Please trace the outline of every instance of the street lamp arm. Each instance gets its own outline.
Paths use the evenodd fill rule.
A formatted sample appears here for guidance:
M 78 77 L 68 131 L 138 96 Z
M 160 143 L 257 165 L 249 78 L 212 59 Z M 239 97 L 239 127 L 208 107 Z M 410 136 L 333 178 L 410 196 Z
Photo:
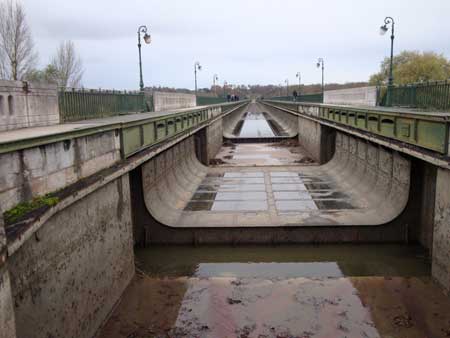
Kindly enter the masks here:
M 384 21 L 386 25 L 389 24 L 395 25 L 394 24 L 394 20 L 393 18 L 388 16 L 389 17 L 386 17 Z
M 143 26 L 139 26 L 138 30 L 138 34 L 141 33 L 145 33 L 143 34 L 147 33 L 147 26 L 145 25 L 141 25 Z

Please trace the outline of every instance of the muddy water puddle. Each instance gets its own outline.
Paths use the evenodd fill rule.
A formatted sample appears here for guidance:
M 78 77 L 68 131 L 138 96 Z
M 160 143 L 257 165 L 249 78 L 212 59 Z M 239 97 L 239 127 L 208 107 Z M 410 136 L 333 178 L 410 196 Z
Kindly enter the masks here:
M 125 293 L 122 300 L 101 333 L 101 338 L 128 337 L 211 337 L 215 338 L 236 337 L 311 337 L 354 338 L 368 337 L 403 338 L 448 337 L 450 333 L 450 300 L 429 277 L 429 266 L 424 252 L 418 247 L 398 245 L 326 245 L 322 246 L 305 245 L 301 246 L 242 246 L 238 247 L 220 246 L 191 247 L 185 246 L 158 246 L 136 250 L 136 262 L 139 272 Z

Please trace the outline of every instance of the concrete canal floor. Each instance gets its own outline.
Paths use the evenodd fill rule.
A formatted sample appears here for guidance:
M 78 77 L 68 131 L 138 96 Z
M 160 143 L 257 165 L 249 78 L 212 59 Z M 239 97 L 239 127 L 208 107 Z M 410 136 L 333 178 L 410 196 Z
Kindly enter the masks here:
M 420 248 L 400 245 L 328 245 L 320 246 L 304 245 L 300 246 L 244 246 L 236 247 L 222 246 L 186 247 L 157 246 L 136 251 L 138 274 L 126 291 L 121 301 L 100 334 L 100 338 L 189 337 L 240 337 L 345 338 L 377 337 L 390 338 L 429 338 L 450 336 L 450 299 L 443 296 L 442 290 L 429 278 L 429 269 L 425 254 Z
M 338 244 L 332 245 L 234 246 L 154 246 L 136 250 L 137 274 L 98 336 L 102 338 L 380 338 L 439 338 L 450 337 L 450 300 L 431 279 L 427 254 L 420 247 L 401 245 L 359 245 Z M 353 191 L 339 175 L 343 166 L 321 167 L 311 161 L 308 154 L 292 138 L 272 143 L 235 143 L 226 141 L 211 167 L 204 167 L 194 158 L 174 172 L 153 191 L 147 192 L 147 205 L 165 213 L 160 215 L 164 220 L 171 212 L 173 217 L 162 223 L 180 227 L 213 226 L 282 225 L 297 224 L 307 225 L 334 224 L 376 225 L 385 223 L 374 205 L 395 204 L 388 199 L 389 194 L 379 194 L 381 201 L 366 200 L 367 192 Z M 238 135 L 248 137 L 273 137 L 277 128 L 266 122 L 261 114 L 251 113 L 240 124 Z M 177 192 L 177 203 L 168 203 L 163 198 L 165 193 L 171 199 Z M 407 198 L 407 188 L 405 193 L 394 195 L 398 201 Z M 392 208 L 392 218 L 400 207 Z

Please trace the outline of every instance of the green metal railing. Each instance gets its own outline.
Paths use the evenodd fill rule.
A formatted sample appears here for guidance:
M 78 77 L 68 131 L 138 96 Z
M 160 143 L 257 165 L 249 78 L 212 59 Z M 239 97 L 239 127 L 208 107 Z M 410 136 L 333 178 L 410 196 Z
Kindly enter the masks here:
M 141 112 L 146 110 L 146 101 L 142 92 L 103 91 L 101 90 L 71 89 L 73 90 L 61 89 L 58 94 L 59 108 L 61 121 L 64 122 L 107 117 L 134 112 Z
M 197 96 L 196 101 L 197 99 L 197 105 L 199 106 L 215 104 L 219 104 L 222 103 L 227 102 L 227 98 L 225 97 L 215 97 L 201 96 Z
M 419 108 L 430 110 L 437 110 L 450 111 L 450 80 L 442 81 L 418 83 L 391 87 L 391 98 L 392 106 Z M 380 95 L 379 99 L 380 105 L 386 105 L 386 87 L 379 89 Z
M 323 103 L 323 94 L 321 93 L 315 93 L 313 94 L 306 94 L 297 96 L 295 100 L 294 101 L 294 96 L 289 96 L 271 97 L 270 99 L 272 100 L 298 102 L 306 102 Z
M 202 107 L 195 107 L 189 108 L 181 112 L 174 113 L 166 112 L 163 114 L 142 114 L 137 116 L 137 118 L 128 120 L 106 121 L 100 124 L 94 123 L 60 132 L 53 134 L 44 134 L 25 139 L 18 140 L 12 139 L 10 141 L 0 142 L 0 154 L 8 153 L 22 149 L 37 147 L 42 145 L 64 141 L 96 134 L 101 134 L 105 132 L 118 131 L 120 136 L 120 151 L 123 158 L 126 158 L 145 148 L 156 145 L 161 142 L 164 142 L 177 135 L 191 131 L 201 127 L 210 120 L 217 118 L 221 115 L 243 107 L 249 103 L 249 100 L 243 100 Z
M 442 154 L 449 154 L 449 134 L 450 122 L 447 121 L 447 114 L 440 114 L 398 111 L 376 108 L 343 106 L 326 104 L 306 103 L 265 100 L 263 102 L 272 106 L 289 110 L 294 114 L 307 115 L 334 123 L 348 126 L 354 129 L 358 129 L 385 137 L 389 139 L 411 144 L 430 150 L 436 151 Z

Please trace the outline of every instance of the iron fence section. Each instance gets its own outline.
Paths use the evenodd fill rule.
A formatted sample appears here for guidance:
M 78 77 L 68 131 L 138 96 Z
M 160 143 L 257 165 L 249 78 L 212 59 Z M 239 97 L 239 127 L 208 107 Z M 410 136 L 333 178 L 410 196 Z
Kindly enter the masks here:
M 63 122 L 75 121 L 82 120 L 114 116 L 126 113 L 137 112 L 141 112 L 146 110 L 146 103 L 143 92 L 136 92 L 97 90 L 75 89 L 61 89 L 58 94 L 59 108 L 61 120 Z
M 208 105 L 224 103 L 227 102 L 227 98 L 225 97 L 215 97 L 201 96 L 197 96 L 196 98 L 198 107 L 199 106 Z
M 392 106 L 419 108 L 430 110 L 437 110 L 450 111 L 450 80 L 438 81 L 418 83 L 410 84 L 406 85 L 394 86 L 389 89 L 391 92 L 391 102 Z M 379 89 L 380 95 L 379 101 L 380 105 L 386 105 L 386 99 L 387 87 Z
M 269 99 L 282 101 L 301 102 L 306 102 L 323 103 L 323 94 L 321 93 L 315 93 L 313 94 L 308 94 L 300 95 L 295 98 L 294 96 L 286 96 L 272 97 Z

